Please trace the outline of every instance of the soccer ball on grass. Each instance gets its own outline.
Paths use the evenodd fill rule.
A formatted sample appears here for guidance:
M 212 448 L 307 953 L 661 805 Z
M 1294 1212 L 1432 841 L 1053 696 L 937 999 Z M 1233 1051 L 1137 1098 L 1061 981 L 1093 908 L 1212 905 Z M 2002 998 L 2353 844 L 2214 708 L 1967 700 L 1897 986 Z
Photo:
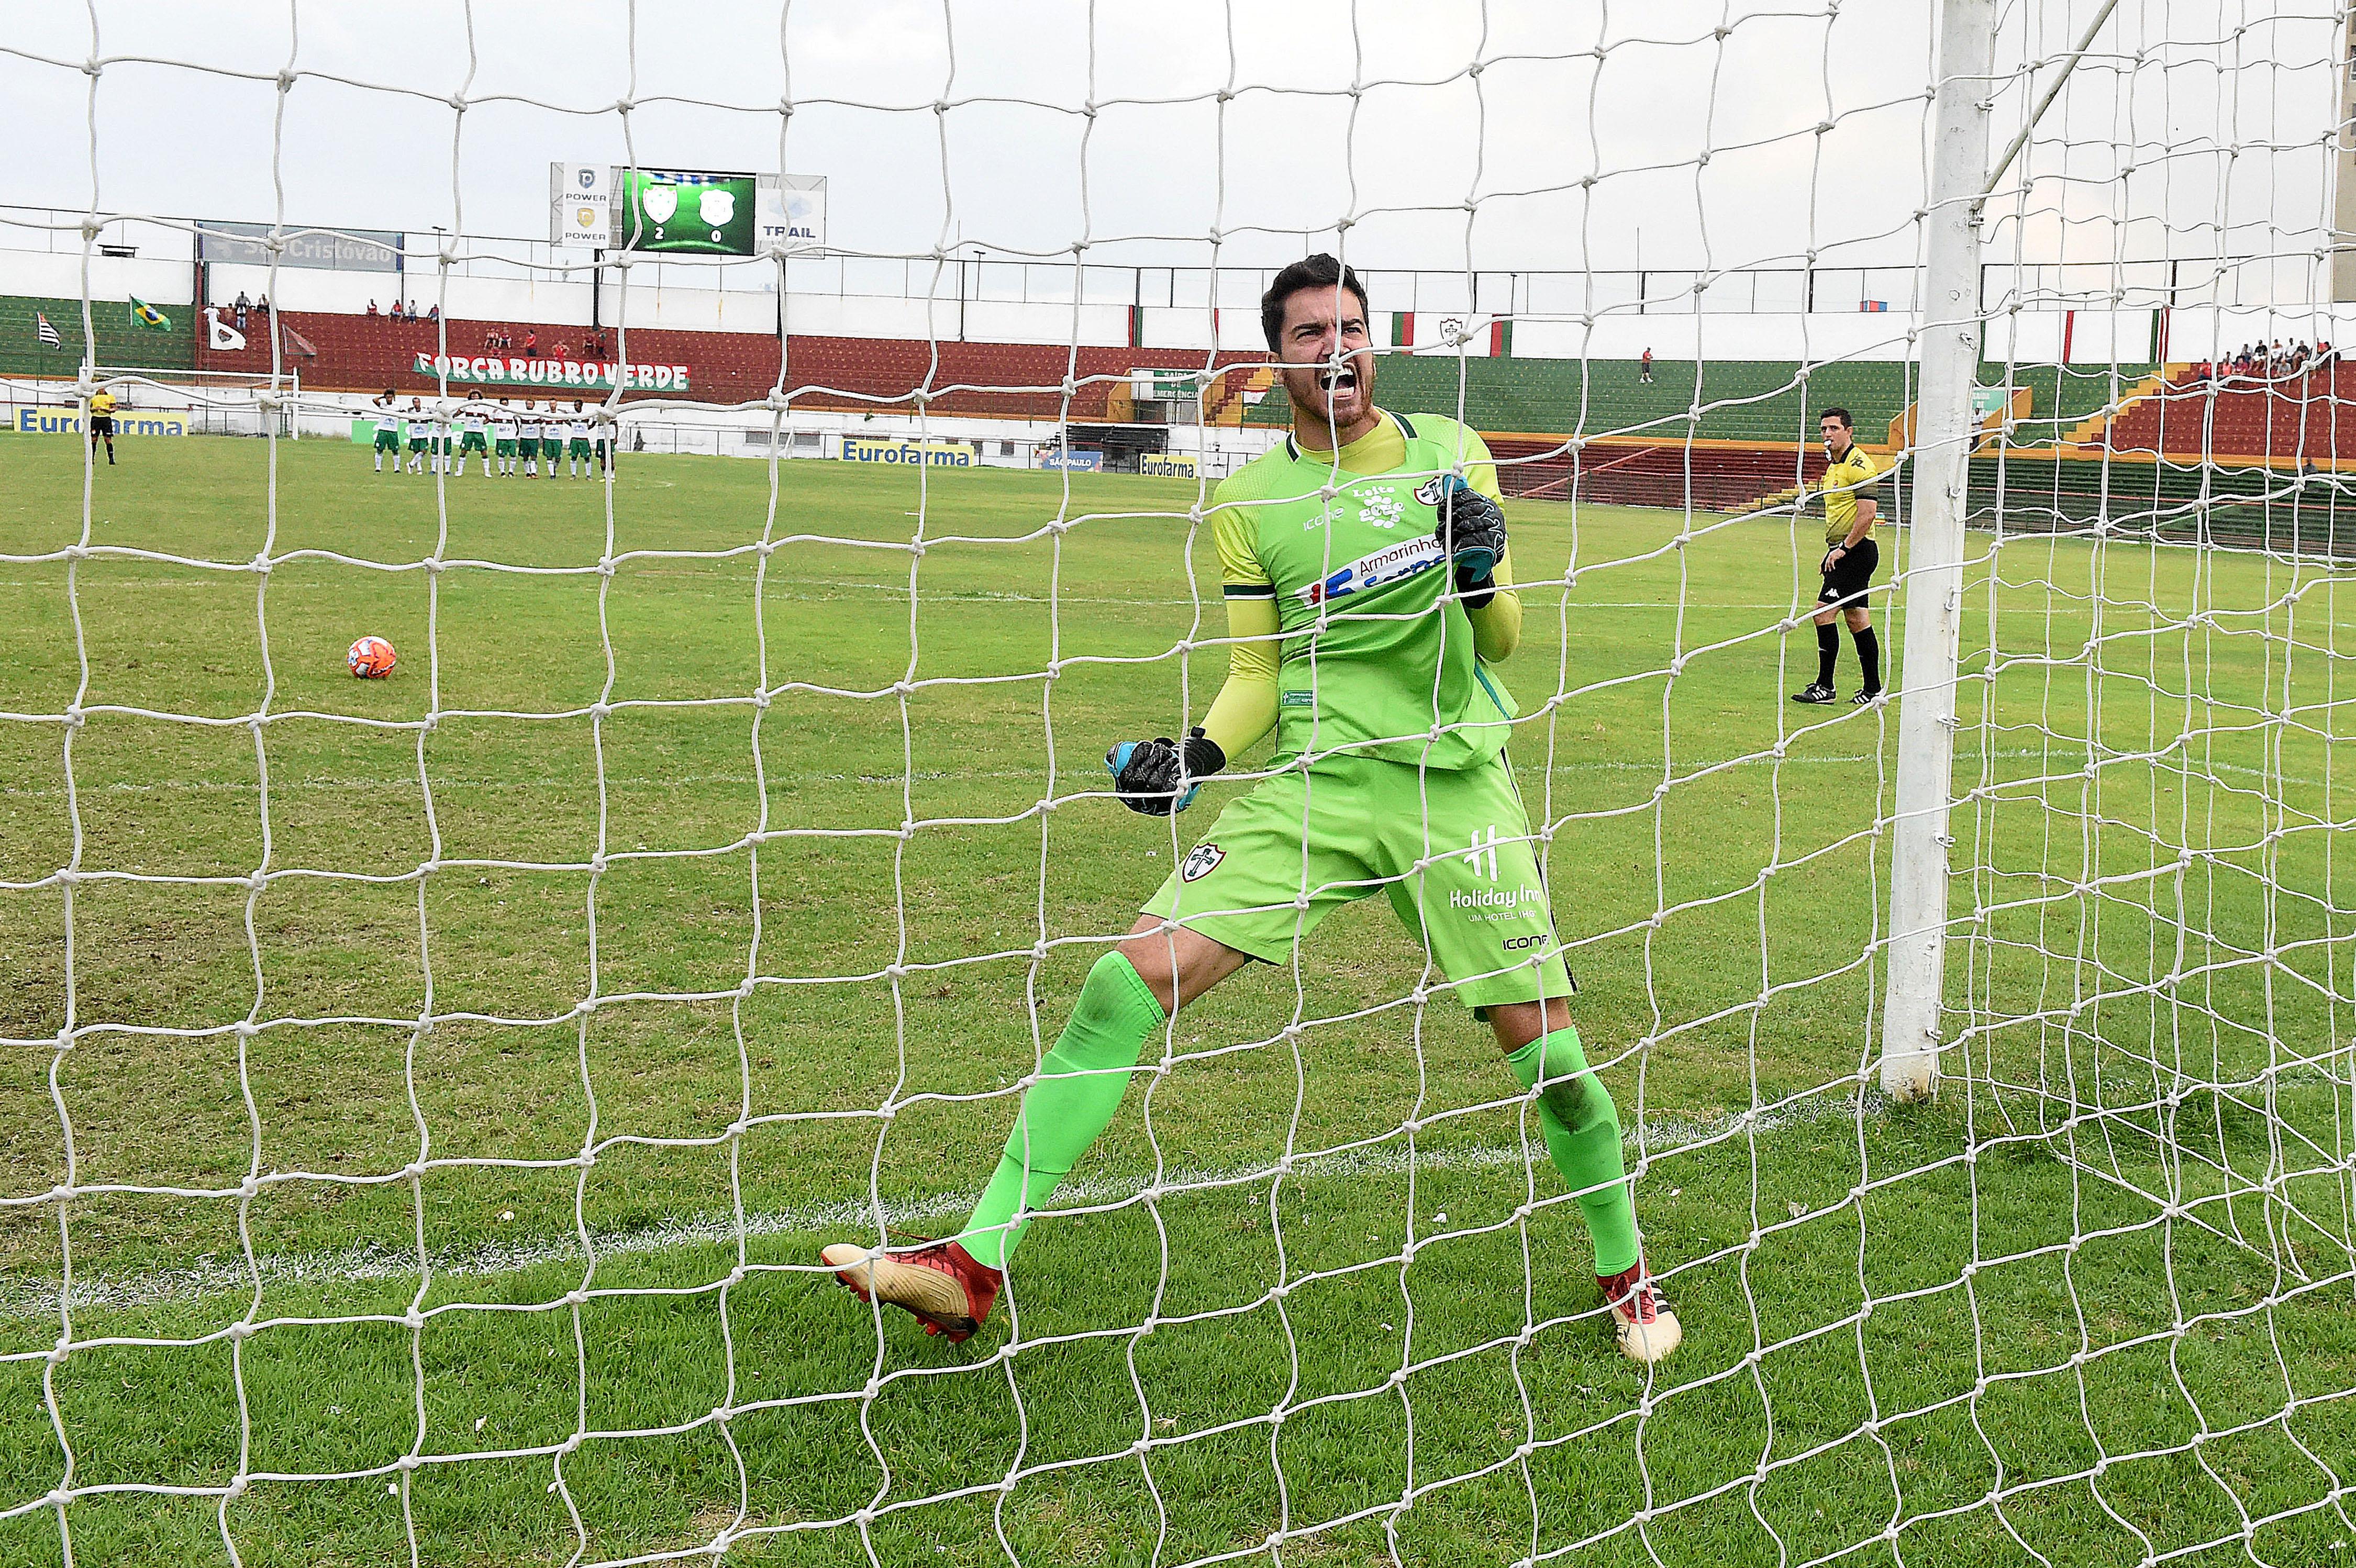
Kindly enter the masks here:
M 378 679 L 390 675 L 396 663 L 396 652 L 387 639 L 374 636 L 363 636 L 353 643 L 348 652 L 347 663 L 355 678 Z

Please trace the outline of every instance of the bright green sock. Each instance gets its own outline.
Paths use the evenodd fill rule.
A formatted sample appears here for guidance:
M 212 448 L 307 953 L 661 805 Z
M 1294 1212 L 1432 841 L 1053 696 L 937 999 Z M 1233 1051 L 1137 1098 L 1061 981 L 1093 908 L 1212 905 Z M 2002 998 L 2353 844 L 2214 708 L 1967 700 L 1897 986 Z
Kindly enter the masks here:
M 1145 1041 L 1165 1023 L 1165 1012 L 1130 961 L 1117 951 L 1106 954 L 1092 968 L 1060 1038 L 1042 1061 L 1039 1077 L 1027 1091 L 1001 1162 L 958 1241 L 978 1262 L 1001 1268 L 1028 1227 L 1029 1214 L 1042 1208 L 1080 1156 L 1110 1122 L 1123 1096 L 1130 1073 L 1140 1058 Z
M 1527 1044 L 1506 1059 L 1526 1088 L 1547 1081 L 1538 1097 L 1538 1119 L 1553 1164 L 1574 1192 L 1592 1241 L 1597 1274 L 1609 1277 L 1633 1266 L 1639 1256 L 1632 1203 L 1624 1178 L 1621 1131 L 1614 1104 L 1602 1081 L 1590 1071 L 1575 1027 L 1568 1026 Z

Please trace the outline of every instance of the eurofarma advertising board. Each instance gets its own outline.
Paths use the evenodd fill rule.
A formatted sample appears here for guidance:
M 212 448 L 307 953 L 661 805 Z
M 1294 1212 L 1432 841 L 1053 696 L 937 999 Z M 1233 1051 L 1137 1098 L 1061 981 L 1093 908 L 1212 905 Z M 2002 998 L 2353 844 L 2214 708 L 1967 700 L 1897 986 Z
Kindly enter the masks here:
M 980 465 L 980 447 L 976 443 L 950 441 L 917 441 L 895 438 L 847 435 L 842 439 L 841 458 L 848 462 L 961 467 Z
M 27 406 L 16 409 L 12 419 L 0 425 L 0 430 L 27 435 L 82 435 L 86 427 L 79 409 Z M 118 436 L 181 436 L 188 434 L 186 417 L 181 413 L 141 413 L 119 408 L 112 417 Z

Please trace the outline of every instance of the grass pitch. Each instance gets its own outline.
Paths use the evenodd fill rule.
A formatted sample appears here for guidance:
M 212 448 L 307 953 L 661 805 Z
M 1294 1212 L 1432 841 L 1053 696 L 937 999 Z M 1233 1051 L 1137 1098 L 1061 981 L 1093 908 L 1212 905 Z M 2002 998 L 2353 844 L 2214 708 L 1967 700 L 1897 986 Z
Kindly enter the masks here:
M 1790 708 L 1814 644 L 1775 628 L 1814 594 L 1809 528 L 1550 504 L 1513 508 L 1527 634 L 1504 673 L 1528 714 L 1514 747 L 1581 991 L 1577 1016 L 1629 1126 L 1641 1221 L 1687 1325 L 1687 1346 L 1650 1380 L 1612 1350 L 1580 1233 L 1486 1034 L 1442 993 L 1419 1007 L 1419 956 L 1376 899 L 1330 919 L 1292 970 L 1252 969 L 1181 1016 L 1165 1057 L 1021 1253 L 1007 1309 L 963 1348 L 872 1317 L 812 1265 L 821 1240 L 958 1222 L 1081 974 L 1240 781 L 1219 780 L 1173 831 L 1105 798 L 1101 751 L 1200 712 L 1223 673 L 1223 609 L 1192 485 L 1085 475 L 890 473 L 689 457 L 633 460 L 615 482 L 379 477 L 344 443 L 134 442 L 88 493 L 74 444 L 19 439 L 0 454 L 0 1561 L 284 1563 L 598 1562 L 726 1545 L 732 1562 L 1501 1563 L 1580 1546 L 1582 1563 L 2324 1562 L 2351 1536 L 2351 962 L 2338 584 L 2315 567 L 2089 540 L 2014 539 L 1971 573 L 1951 1000 L 1963 1037 L 1936 1106 L 1893 1110 L 1859 1094 L 1875 1056 L 1895 710 Z M 402 651 L 391 681 L 350 681 L 342 650 L 372 632 Z

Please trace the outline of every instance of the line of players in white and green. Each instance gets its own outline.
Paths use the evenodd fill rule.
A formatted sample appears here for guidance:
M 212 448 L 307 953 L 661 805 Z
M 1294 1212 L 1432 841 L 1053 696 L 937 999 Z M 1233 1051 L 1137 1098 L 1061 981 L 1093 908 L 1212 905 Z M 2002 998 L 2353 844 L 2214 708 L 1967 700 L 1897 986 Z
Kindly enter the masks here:
M 561 458 L 570 477 L 594 478 L 605 471 L 611 461 L 610 425 L 596 420 L 583 400 L 574 400 L 569 409 L 550 399 L 543 409 L 528 399 L 516 407 L 506 397 L 486 403 L 479 389 L 452 411 L 428 410 L 416 396 L 402 410 L 396 392 L 390 388 L 370 403 L 375 416 L 374 471 L 385 473 L 387 454 L 391 455 L 391 472 L 403 473 L 403 438 L 406 435 L 406 472 L 464 475 L 468 452 L 480 453 L 484 477 L 555 477 Z

